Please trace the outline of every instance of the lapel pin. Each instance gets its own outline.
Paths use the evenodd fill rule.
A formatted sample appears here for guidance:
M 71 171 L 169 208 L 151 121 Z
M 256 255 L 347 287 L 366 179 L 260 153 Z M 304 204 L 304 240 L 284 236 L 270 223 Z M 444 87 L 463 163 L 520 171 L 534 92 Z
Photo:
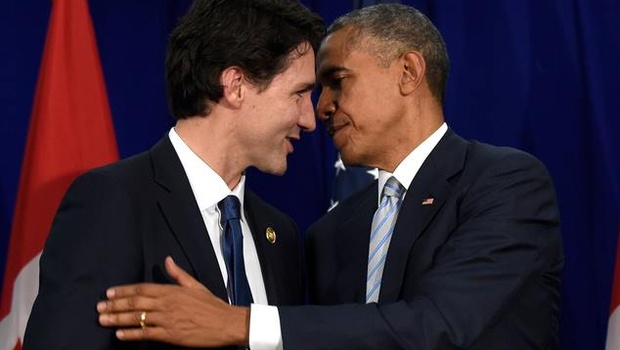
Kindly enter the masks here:
M 276 241 L 276 234 L 275 230 L 271 227 L 267 227 L 266 232 L 266 238 L 269 243 L 274 244 Z
M 434 198 L 432 197 L 428 198 L 427 198 L 422 201 L 422 205 L 424 206 L 428 205 L 432 205 L 434 201 Z

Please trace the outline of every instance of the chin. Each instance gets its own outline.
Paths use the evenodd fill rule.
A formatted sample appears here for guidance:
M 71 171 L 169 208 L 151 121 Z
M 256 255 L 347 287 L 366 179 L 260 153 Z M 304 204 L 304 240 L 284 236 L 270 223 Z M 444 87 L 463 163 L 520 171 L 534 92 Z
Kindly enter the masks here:
M 277 169 L 274 169 L 274 170 L 270 172 L 270 174 L 278 176 L 281 176 L 285 174 L 287 169 L 286 165 L 285 167 Z
M 341 158 L 343 162 L 346 166 L 365 166 L 358 155 L 345 149 L 341 149 L 339 150 Z
M 261 172 L 273 175 L 277 175 L 278 176 L 284 175 L 287 169 L 287 166 L 286 159 L 283 164 L 272 164 L 262 167 L 257 167 Z

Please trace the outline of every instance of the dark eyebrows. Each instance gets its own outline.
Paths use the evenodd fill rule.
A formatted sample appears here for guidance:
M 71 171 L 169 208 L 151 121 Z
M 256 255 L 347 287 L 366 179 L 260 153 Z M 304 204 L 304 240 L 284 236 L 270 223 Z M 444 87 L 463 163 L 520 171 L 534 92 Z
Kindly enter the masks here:
M 337 74 L 341 72 L 346 70 L 344 67 L 340 66 L 329 66 L 328 68 L 322 69 L 318 72 L 318 76 L 319 82 L 323 82 L 328 81 L 334 77 Z
M 299 89 L 296 90 L 296 92 L 301 93 L 303 93 L 311 91 L 316 87 L 316 83 L 310 83 L 302 85 L 301 85 Z

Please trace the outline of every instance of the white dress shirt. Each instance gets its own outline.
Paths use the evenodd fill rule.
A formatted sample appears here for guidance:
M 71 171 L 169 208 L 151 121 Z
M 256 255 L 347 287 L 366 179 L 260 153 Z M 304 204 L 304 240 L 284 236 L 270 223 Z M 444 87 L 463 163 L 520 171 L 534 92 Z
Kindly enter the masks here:
M 265 287 L 254 241 L 244 213 L 244 200 L 245 174 L 241 178 L 239 184 L 231 191 L 223 179 L 206 163 L 192 151 L 176 132 L 172 127 L 168 135 L 173 146 L 181 162 L 190 184 L 193 193 L 199 208 L 217 259 L 223 281 L 227 285 L 228 275 L 222 251 L 222 227 L 220 223 L 220 213 L 217 204 L 228 195 L 237 196 L 241 204 L 241 225 L 243 236 L 243 249 L 246 274 L 254 302 L 251 306 L 251 321 L 254 321 L 255 326 L 250 328 L 250 348 L 257 350 L 263 349 L 266 345 L 269 349 L 281 349 L 281 339 L 278 343 L 278 335 L 274 336 L 268 332 L 276 332 L 280 334 L 279 316 L 275 307 L 275 316 L 273 311 L 262 313 L 254 310 L 268 304 Z M 268 337 L 267 343 L 262 339 Z M 258 314 L 259 318 L 254 315 Z

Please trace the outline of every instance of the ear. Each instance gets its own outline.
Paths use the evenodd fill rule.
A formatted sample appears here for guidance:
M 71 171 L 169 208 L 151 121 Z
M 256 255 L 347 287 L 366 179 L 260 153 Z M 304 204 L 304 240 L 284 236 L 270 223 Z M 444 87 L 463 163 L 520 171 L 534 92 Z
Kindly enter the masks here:
M 243 71 L 238 67 L 233 66 L 229 67 L 222 71 L 220 78 L 220 82 L 223 87 L 223 93 L 222 102 L 226 103 L 232 106 L 238 107 L 241 103 L 244 97 L 244 83 L 245 79 Z
M 426 67 L 424 59 L 420 52 L 416 51 L 407 51 L 400 57 L 399 62 L 402 68 L 402 71 L 399 84 L 402 95 L 408 95 L 415 91 L 420 87 L 425 75 L 425 69 Z

